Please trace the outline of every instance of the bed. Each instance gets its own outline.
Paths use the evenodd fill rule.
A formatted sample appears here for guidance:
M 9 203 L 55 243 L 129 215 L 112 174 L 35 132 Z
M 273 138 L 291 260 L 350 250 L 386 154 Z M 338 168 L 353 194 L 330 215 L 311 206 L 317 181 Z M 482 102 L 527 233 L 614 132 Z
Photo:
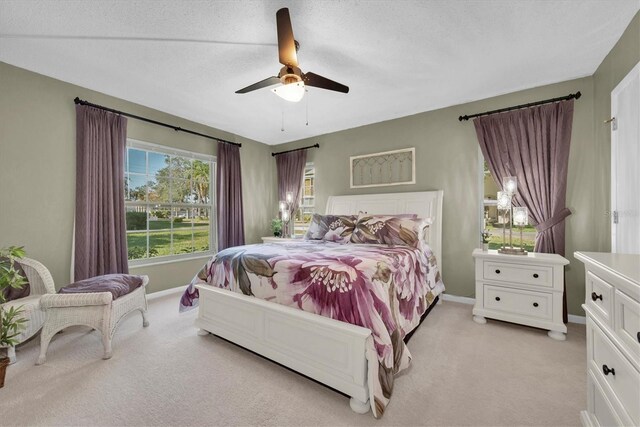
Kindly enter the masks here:
M 441 274 L 442 191 L 419 192 L 329 197 L 326 213 L 334 215 L 381 214 L 390 215 L 412 213 L 431 220 L 424 239 L 428 245 L 417 247 L 306 241 L 287 244 L 271 243 L 230 248 L 216 254 L 194 279 L 181 299 L 181 310 L 199 306 L 196 324 L 201 335 L 212 333 L 281 364 L 349 396 L 351 409 L 365 414 L 370 408 L 376 418 L 382 416 L 391 396 L 394 376 L 408 366 L 412 358 L 402 339 L 415 331 L 423 316 L 444 290 Z

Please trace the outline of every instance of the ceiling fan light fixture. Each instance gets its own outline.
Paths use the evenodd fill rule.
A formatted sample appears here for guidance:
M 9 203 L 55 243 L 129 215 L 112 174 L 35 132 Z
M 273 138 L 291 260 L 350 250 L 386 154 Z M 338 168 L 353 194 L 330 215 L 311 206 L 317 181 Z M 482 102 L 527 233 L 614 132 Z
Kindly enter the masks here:
M 305 85 L 303 81 L 298 81 L 294 83 L 284 84 L 275 88 L 271 89 L 271 91 L 283 99 L 290 102 L 299 102 L 304 97 L 305 91 Z

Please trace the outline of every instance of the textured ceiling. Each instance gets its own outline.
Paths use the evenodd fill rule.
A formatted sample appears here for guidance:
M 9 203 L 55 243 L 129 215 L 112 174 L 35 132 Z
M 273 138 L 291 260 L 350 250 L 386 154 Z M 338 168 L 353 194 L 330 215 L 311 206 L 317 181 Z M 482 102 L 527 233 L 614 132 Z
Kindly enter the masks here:
M 591 75 L 618 39 L 640 6 L 640 0 L 500 1 L 233 1 L 0 1 L 0 60 L 8 63 L 269 144 L 277 144 L 560 81 Z M 267 89 L 237 96 L 235 90 L 278 73 L 275 14 L 280 7 L 289 7 L 295 36 L 301 45 L 298 57 L 302 70 L 314 72 L 351 86 L 347 95 L 310 88 L 304 101 L 294 105 L 281 100 Z M 284 112 L 285 131 L 280 131 Z M 305 125 L 308 106 L 309 125 Z

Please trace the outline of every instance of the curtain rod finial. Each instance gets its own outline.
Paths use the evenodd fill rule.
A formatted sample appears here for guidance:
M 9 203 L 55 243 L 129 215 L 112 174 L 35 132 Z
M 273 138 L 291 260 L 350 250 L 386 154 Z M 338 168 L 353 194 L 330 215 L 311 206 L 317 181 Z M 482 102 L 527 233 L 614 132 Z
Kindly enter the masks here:
M 581 92 L 579 91 L 575 94 L 575 98 L 576 100 L 580 98 L 581 96 Z

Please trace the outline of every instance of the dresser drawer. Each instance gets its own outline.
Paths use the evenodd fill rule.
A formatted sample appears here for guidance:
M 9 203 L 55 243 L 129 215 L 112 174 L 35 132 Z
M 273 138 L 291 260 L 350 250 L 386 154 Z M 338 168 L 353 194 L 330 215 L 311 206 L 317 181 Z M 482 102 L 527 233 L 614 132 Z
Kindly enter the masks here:
M 589 365 L 591 372 L 599 378 L 603 384 L 607 385 L 624 409 L 635 425 L 640 424 L 640 373 L 634 367 L 614 345 L 599 327 L 592 320 L 588 318 L 588 341 L 591 341 L 589 348 Z
M 617 426 L 622 426 L 623 424 L 616 414 L 613 405 L 606 396 L 604 391 L 598 383 L 593 373 L 589 372 L 587 377 L 588 395 L 588 407 L 592 417 L 595 417 L 596 425 L 604 427 Z
M 628 355 L 638 361 L 640 360 L 640 303 L 619 290 L 615 290 L 615 312 L 614 329 L 616 334 L 627 351 L 631 354 Z
M 550 288 L 553 288 L 553 268 L 549 267 L 533 265 L 509 263 L 505 263 L 493 261 L 484 261 L 483 270 L 483 279 L 488 280 L 510 283 L 532 285 Z
M 593 308 L 593 311 L 609 326 L 613 326 L 612 316 L 614 296 L 614 288 L 608 283 L 588 270 L 586 276 L 586 303 L 588 307 Z
M 552 309 L 553 301 L 551 293 L 538 292 L 515 289 L 505 288 L 489 285 L 484 285 L 484 308 L 534 318 L 548 320 L 552 319 Z

